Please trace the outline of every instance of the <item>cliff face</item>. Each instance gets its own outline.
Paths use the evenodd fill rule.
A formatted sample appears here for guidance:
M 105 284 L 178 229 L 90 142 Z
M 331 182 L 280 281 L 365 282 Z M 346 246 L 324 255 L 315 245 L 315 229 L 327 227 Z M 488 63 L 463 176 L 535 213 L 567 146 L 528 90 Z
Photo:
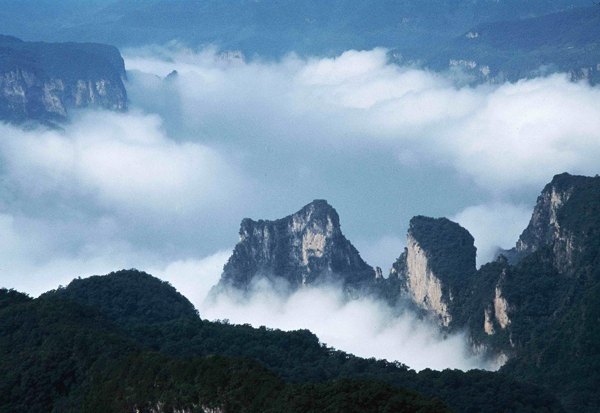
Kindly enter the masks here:
M 248 288 L 255 277 L 265 277 L 275 280 L 285 280 L 292 290 L 311 284 L 326 281 L 340 282 L 348 288 L 359 288 L 375 279 L 376 275 L 375 271 L 363 261 L 358 252 L 342 233 L 337 212 L 325 200 L 315 200 L 293 215 L 274 221 L 254 221 L 250 219 L 244 219 L 241 224 L 239 242 L 225 267 L 220 281 L 220 285 L 227 285 L 244 290 Z
M 69 109 L 93 106 L 113 110 L 125 110 L 127 101 L 127 97 L 123 81 L 126 75 L 123 59 L 117 49 L 111 46 L 96 44 L 63 43 L 59 44 L 25 42 L 12 37 L 0 36 L 0 120 L 18 123 L 29 120 L 46 121 L 67 121 Z
M 390 278 L 396 277 L 400 279 L 402 292 L 417 304 L 421 308 L 431 314 L 441 326 L 448 327 L 452 321 L 452 308 L 461 298 L 463 291 L 476 271 L 475 261 L 476 255 L 476 250 L 473 237 L 466 230 L 455 223 L 444 218 L 437 219 L 418 216 L 411 220 L 407 238 L 407 248 L 394 265 L 390 273 Z
M 580 197 L 582 193 L 591 193 L 586 187 L 596 179 L 587 177 L 565 174 L 557 175 L 546 185 L 538 198 L 529 223 L 512 250 L 501 250 L 497 261 L 483 266 L 468 287 L 469 297 L 454 313 L 456 322 L 453 327 L 457 329 L 470 329 L 475 346 L 482 346 L 503 357 L 519 353 L 530 339 L 529 335 L 535 325 L 551 315 L 565 298 L 561 294 L 573 288 L 567 276 L 575 271 L 575 256 L 583 247 L 580 231 L 564 219 L 564 212 L 583 202 L 570 202 L 573 196 Z M 543 303 L 543 311 L 538 307 Z M 578 213 L 570 215 L 583 215 Z
M 515 264 L 528 255 L 547 245 L 554 245 L 555 241 L 562 239 L 565 244 L 569 242 L 565 239 L 569 236 L 562 231 L 557 221 L 558 212 L 562 208 L 572 195 L 574 190 L 587 182 L 592 178 L 581 176 L 574 176 L 564 173 L 565 174 L 556 175 L 550 183 L 546 185 L 541 194 L 538 198 L 530 221 L 528 226 L 521 235 L 514 248 L 510 250 L 500 250 L 499 252 L 507 257 L 511 264 Z
M 600 397 L 595 390 L 600 386 L 600 322 L 600 250 L 600 177 L 589 177 L 561 174 L 554 177 L 539 196 L 530 221 L 513 250 L 513 265 L 503 256 L 479 269 L 465 290 L 462 300 L 450 302 L 451 330 L 468 331 L 475 350 L 483 351 L 503 365 L 502 372 L 516 378 L 537 383 L 556 393 L 568 411 L 596 412 L 600 403 Z

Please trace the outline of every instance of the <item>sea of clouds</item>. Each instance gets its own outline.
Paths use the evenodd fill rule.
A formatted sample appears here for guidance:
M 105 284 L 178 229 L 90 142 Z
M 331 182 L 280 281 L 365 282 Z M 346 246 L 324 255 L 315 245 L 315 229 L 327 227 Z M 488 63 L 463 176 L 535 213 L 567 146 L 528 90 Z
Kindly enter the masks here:
M 243 217 L 274 219 L 293 213 L 314 198 L 327 198 L 340 214 L 344 231 L 370 264 L 381 266 L 385 274 L 402 251 L 409 217 L 418 214 L 447 216 L 469 229 L 476 239 L 479 265 L 491 260 L 497 247 L 511 248 L 528 221 L 537 195 L 554 174 L 564 172 L 595 175 L 600 167 L 600 90 L 583 82 L 573 83 L 561 74 L 503 84 L 467 85 L 452 73 L 438 74 L 412 67 L 402 67 L 390 62 L 384 49 L 348 51 L 334 58 L 305 58 L 291 54 L 278 61 L 248 60 L 210 48 L 194 51 L 176 44 L 124 51 L 127 69 L 130 110 L 124 114 L 90 109 L 72 113 L 72 121 L 58 130 L 0 125 L 0 269 L 2 285 L 36 295 L 76 278 L 135 266 L 171 282 L 199 308 L 202 316 L 288 329 L 311 328 L 329 345 L 361 355 L 397 359 L 415 368 L 484 366 L 466 354 L 462 335 L 440 340 L 434 329 L 410 316 L 392 317 L 389 308 L 369 300 L 346 302 L 334 291 L 308 290 L 285 300 L 262 288 L 250 301 L 228 296 L 207 304 L 205 298 L 237 240 L 238 224 Z

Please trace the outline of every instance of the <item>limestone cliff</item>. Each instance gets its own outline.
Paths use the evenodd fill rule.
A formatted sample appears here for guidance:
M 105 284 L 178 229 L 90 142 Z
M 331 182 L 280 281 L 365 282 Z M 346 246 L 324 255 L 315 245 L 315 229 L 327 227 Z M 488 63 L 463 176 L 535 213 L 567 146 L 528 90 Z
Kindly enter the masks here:
M 292 290 L 311 284 L 327 281 L 339 282 L 348 288 L 360 288 L 375 279 L 376 275 L 374 269 L 364 262 L 355 248 L 342 234 L 337 212 L 325 200 L 315 200 L 293 215 L 274 221 L 244 219 L 241 224 L 239 241 L 225 267 L 219 284 L 232 286 L 239 289 L 248 289 L 253 279 L 263 276 L 273 280 L 284 280 Z
M 554 176 L 551 182 L 547 184 L 538 198 L 529 224 L 521 235 L 514 248 L 506 251 L 500 250 L 499 254 L 506 256 L 511 264 L 517 263 L 524 257 L 538 250 L 545 245 L 554 245 L 555 241 L 560 240 L 567 249 L 569 235 L 561 231 L 557 221 L 557 215 L 560 210 L 570 198 L 575 188 L 584 184 L 592 178 L 581 176 L 573 176 L 566 173 Z
M 488 335 L 492 335 L 505 330 L 511 323 L 511 319 L 509 313 L 511 309 L 508 302 L 503 293 L 503 288 L 506 277 L 506 268 L 503 268 L 494 284 L 490 286 L 493 291 L 493 296 L 484 301 L 485 305 L 483 330 Z M 507 264 L 501 260 L 500 265 L 503 266 Z M 480 272 L 481 278 L 485 278 L 485 275 Z
M 390 278 L 396 277 L 400 278 L 403 294 L 408 296 L 421 308 L 431 314 L 441 326 L 448 327 L 452 321 L 452 308 L 460 297 L 476 271 L 475 261 L 476 257 L 476 250 L 473 237 L 467 231 L 459 225 L 445 218 L 435 219 L 421 216 L 417 216 L 411 220 L 407 238 L 407 248 L 394 265 L 390 273 Z
M 113 110 L 125 110 L 127 101 L 127 96 L 123 81 L 126 75 L 123 59 L 117 49 L 111 46 L 94 44 L 25 42 L 9 36 L 0 36 L 0 120 L 18 123 L 30 120 L 51 122 L 68 120 L 68 109 L 93 106 Z

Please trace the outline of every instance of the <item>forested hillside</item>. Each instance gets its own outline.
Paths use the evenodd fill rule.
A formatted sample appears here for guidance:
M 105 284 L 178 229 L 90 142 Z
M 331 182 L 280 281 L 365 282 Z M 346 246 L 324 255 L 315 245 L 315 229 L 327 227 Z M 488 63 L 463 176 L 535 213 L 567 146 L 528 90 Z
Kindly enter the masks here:
M 445 402 L 456 412 L 562 412 L 560 404 L 549 394 L 537 388 L 491 372 L 425 371 L 417 373 L 396 362 L 361 358 L 327 347 L 308 331 L 287 332 L 204 321 L 188 312 L 183 298 L 177 295 L 172 287 L 136 270 L 130 270 L 84 280 L 76 280 L 68 287 L 50 292 L 34 300 L 15 292 L 3 290 L 0 314 L 0 353 L 0 411 L 80 411 L 83 405 L 100 412 L 107 400 L 119 409 L 148 409 L 154 404 L 190 409 L 194 406 L 217 406 L 225 411 L 367 411 L 437 412 L 446 410 Z M 160 305 L 161 313 L 170 314 L 168 322 L 149 311 L 154 305 Z M 136 298 L 137 307 L 123 305 L 129 296 Z M 148 383 L 164 383 L 164 386 L 147 386 Z

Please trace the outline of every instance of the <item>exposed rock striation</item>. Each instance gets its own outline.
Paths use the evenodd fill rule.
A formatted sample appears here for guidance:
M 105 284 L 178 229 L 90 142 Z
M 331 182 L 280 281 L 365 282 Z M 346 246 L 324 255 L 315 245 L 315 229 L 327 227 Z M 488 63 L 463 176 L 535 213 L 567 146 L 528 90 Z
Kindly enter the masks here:
M 452 308 L 462 295 L 476 271 L 476 251 L 473 238 L 468 231 L 457 224 L 445 218 L 435 219 L 421 216 L 417 216 L 411 220 L 407 238 L 407 248 L 393 266 L 389 278 L 396 277 L 400 279 L 402 292 L 415 302 L 419 307 L 433 315 L 433 317 L 441 326 L 448 327 L 452 321 Z
M 375 270 L 364 262 L 356 249 L 341 232 L 338 213 L 325 200 L 315 200 L 293 215 L 274 221 L 244 219 L 241 224 L 239 241 L 225 267 L 219 284 L 247 290 L 256 277 L 265 277 L 275 281 L 285 281 L 292 290 L 311 284 L 327 281 L 340 282 L 347 288 L 361 288 L 376 278 Z
M 46 122 L 64 121 L 68 119 L 68 111 L 73 108 L 96 107 L 120 111 L 126 109 L 127 96 L 123 81 L 126 77 L 124 62 L 118 50 L 112 46 L 96 44 L 25 42 L 11 36 L 0 36 L 0 120 L 20 123 L 30 120 Z

